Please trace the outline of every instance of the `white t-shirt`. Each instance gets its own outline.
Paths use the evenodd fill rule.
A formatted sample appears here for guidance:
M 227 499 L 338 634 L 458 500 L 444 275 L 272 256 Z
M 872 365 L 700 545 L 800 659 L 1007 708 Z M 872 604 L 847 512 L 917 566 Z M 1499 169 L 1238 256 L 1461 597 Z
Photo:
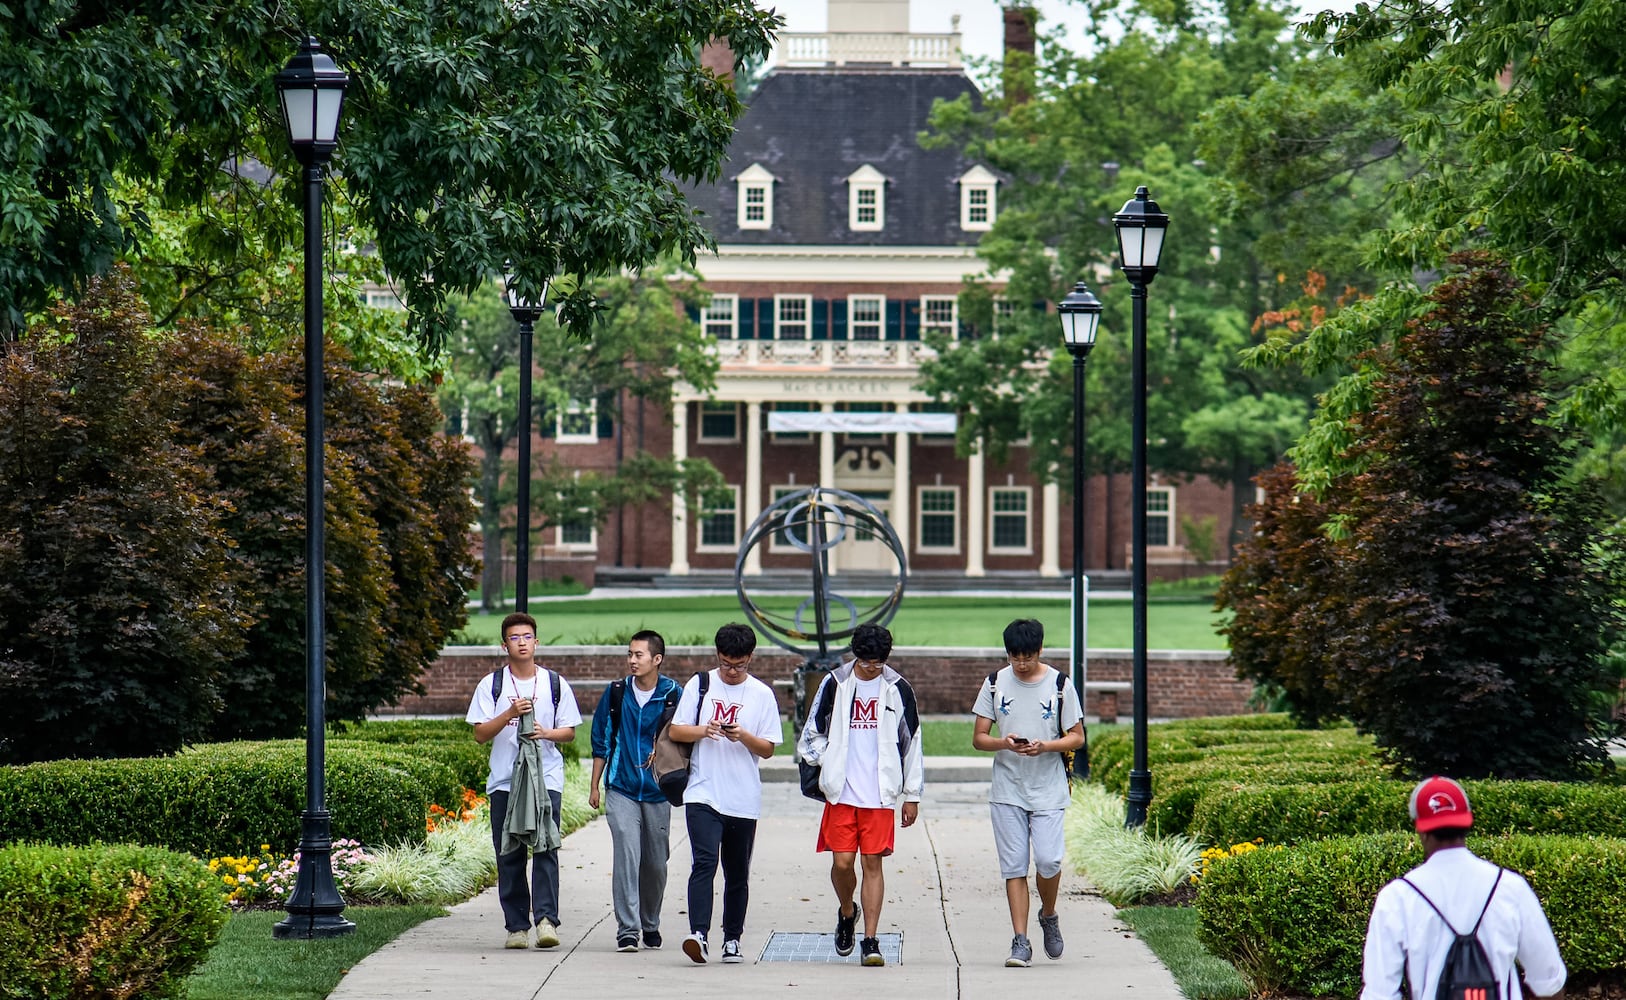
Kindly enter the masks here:
M 994 720 L 997 735 L 1021 736 L 1033 740 L 1051 741 L 1058 738 L 1057 712 L 1061 713 L 1059 731 L 1064 734 L 1083 718 L 1075 687 L 1068 681 L 1061 706 L 1057 705 L 1056 670 L 1047 666 L 1036 681 L 1026 683 L 1017 678 L 1013 667 L 1008 665 L 999 671 L 996 678 L 999 705 L 993 703 L 993 694 L 985 678 L 972 711 L 978 716 Z M 1060 753 L 1044 753 L 1032 758 L 1007 749 L 996 752 L 990 785 L 989 801 L 1014 805 L 1030 811 L 1065 809 L 1070 801 L 1070 792 Z
M 760 815 L 761 802 L 760 759 L 743 744 L 721 737 L 703 738 L 694 745 L 684 804 L 707 804 L 723 815 L 753 819 Z M 698 679 L 692 676 L 684 686 L 683 693 L 673 718 L 675 725 L 705 725 L 715 720 L 732 721 L 746 732 L 778 744 L 783 736 L 776 697 L 767 685 L 751 675 L 737 685 L 723 684 L 716 669 L 710 671 L 707 694 L 697 717 Z
M 637 705 L 641 708 L 646 705 L 654 694 L 655 688 L 653 687 L 648 690 L 641 689 L 634 681 L 629 679 L 628 684 Z
M 882 808 L 879 780 L 878 752 L 883 691 L 881 676 L 869 681 L 856 680 L 851 715 L 848 724 L 847 757 L 844 788 L 836 802 L 862 808 Z M 832 724 L 840 724 L 840 720 L 832 720 Z
M 492 699 L 490 675 L 482 676 L 471 700 L 465 720 L 472 725 L 487 722 L 501 714 L 513 700 L 523 696 L 532 700 L 537 724 L 546 729 L 578 726 L 582 720 L 572 689 L 564 678 L 560 677 L 559 705 L 553 705 L 546 670 L 539 665 L 534 678 L 516 681 L 507 667 L 503 667 L 501 692 L 497 700 Z M 510 721 L 491 741 L 489 774 L 486 793 L 509 790 L 514 765 L 518 757 L 518 718 Z M 549 739 L 540 742 L 545 789 L 562 792 L 564 779 L 564 760 L 557 745 Z

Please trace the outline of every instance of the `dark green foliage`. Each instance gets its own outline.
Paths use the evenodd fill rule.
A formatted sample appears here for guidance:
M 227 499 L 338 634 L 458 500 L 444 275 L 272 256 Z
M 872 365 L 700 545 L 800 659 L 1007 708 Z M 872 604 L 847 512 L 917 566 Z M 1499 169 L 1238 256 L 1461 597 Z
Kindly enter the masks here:
M 1280 463 L 1256 478 L 1264 498 L 1247 509 L 1254 528 L 1235 551 L 1216 598 L 1216 607 L 1232 611 L 1232 618 L 1218 630 L 1226 636 L 1237 675 L 1281 694 L 1295 722 L 1310 729 L 1340 716 L 1339 701 L 1329 688 L 1327 648 L 1321 639 L 1325 622 L 1334 616 L 1345 599 L 1335 584 L 1334 545 L 1322 530 L 1333 511 L 1298 488 L 1292 464 Z
M 165 365 L 160 345 L 146 337 L 149 321 L 127 274 L 116 272 L 93 286 L 79 307 L 61 310 L 0 355 L 0 761 L 169 751 L 202 736 L 221 705 L 215 678 L 240 653 L 251 597 L 230 557 L 226 498 L 217 494 L 198 452 L 177 439 L 175 400 L 185 386 Z
M 355 723 L 336 728 L 333 738 L 355 743 L 377 743 L 385 746 L 407 748 L 413 753 L 434 759 L 452 769 L 463 787 L 483 791 L 489 771 L 489 745 L 478 744 L 473 738 L 471 726 L 461 720 L 390 720 Z M 573 744 L 559 747 L 568 760 L 572 758 Z
M 1377 367 L 1369 405 L 1353 419 L 1351 460 L 1357 471 L 1334 481 L 1325 502 L 1345 519 L 1334 557 L 1346 603 L 1300 640 L 1325 643 L 1338 692 L 1351 718 L 1372 734 L 1395 765 L 1407 773 L 1514 777 L 1569 776 L 1605 754 L 1590 732 L 1593 694 L 1608 683 L 1600 661 L 1621 628 L 1613 584 L 1591 559 L 1605 519 L 1592 484 L 1567 480 L 1573 443 L 1546 415 L 1552 394 L 1543 353 L 1547 329 L 1532 320 L 1531 304 L 1504 266 L 1484 255 L 1459 255 L 1454 262 L 1464 270 L 1441 283 L 1428 298 L 1433 307 L 1372 361 Z
M 204 961 L 228 919 L 218 887 L 207 867 L 195 858 L 155 848 L 124 845 L 85 847 L 14 845 L 0 848 L 0 995 L 33 1000 L 149 1000 L 185 996 L 185 978 Z
M 1421 850 L 1412 834 L 1397 833 L 1320 840 L 1289 848 L 1260 850 L 1211 863 L 1196 899 L 1200 941 L 1215 954 L 1234 963 L 1257 993 L 1354 997 L 1360 990 L 1360 965 L 1367 920 L 1379 888 L 1423 861 Z M 1470 837 L 1469 847 L 1486 859 L 1513 869 L 1528 879 L 1543 904 L 1571 975 L 1626 968 L 1626 841 L 1614 839 L 1515 835 L 1496 838 Z
M 1409 829 L 1407 802 L 1413 784 L 1399 781 L 1336 782 L 1309 784 L 1250 783 L 1238 787 L 1227 785 L 1202 795 L 1195 805 L 1188 832 L 1208 843 L 1226 845 L 1262 838 L 1268 845 L 1291 844 L 1329 837 Z M 1465 781 L 1475 817 L 1475 829 L 1479 834 L 1534 833 L 1626 837 L 1626 787 L 1545 781 Z
M 163 846 L 205 857 L 254 853 L 265 843 L 278 853 L 291 853 L 298 844 L 306 786 L 303 741 L 217 744 L 191 749 L 172 757 L 50 762 L 0 768 L 0 842 L 29 840 L 65 844 L 117 841 Z M 351 838 L 371 847 L 422 840 L 428 803 L 455 806 L 460 801 L 461 785 L 453 769 L 411 749 L 335 741 L 326 747 L 326 795 L 334 839 Z

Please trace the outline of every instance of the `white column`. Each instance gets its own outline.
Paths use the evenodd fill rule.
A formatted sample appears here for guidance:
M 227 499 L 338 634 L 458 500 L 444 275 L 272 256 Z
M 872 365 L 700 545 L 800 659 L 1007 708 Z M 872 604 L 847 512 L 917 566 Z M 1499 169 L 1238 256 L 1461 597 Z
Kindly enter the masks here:
M 675 576 L 689 575 L 690 568 L 687 556 L 688 538 L 686 499 L 680 490 L 675 492 L 672 501 L 672 554 L 669 572 Z M 687 458 L 687 400 L 679 398 L 674 401 L 672 417 L 672 431 L 673 435 L 672 454 L 674 461 L 680 463 Z
M 905 554 L 911 551 L 910 539 L 912 534 L 912 497 L 910 435 L 906 432 L 898 432 L 895 437 L 893 493 L 891 507 L 891 520 Z M 909 413 L 909 403 L 900 403 L 895 407 L 899 414 Z
M 746 404 L 746 463 L 743 528 L 754 524 L 762 508 L 762 437 L 761 402 L 751 401 Z M 743 570 L 745 575 L 761 575 L 761 546 L 755 546 L 747 553 Z
M 985 506 L 986 495 L 984 455 L 979 450 L 972 453 L 968 458 L 967 546 L 966 577 L 981 577 L 985 575 L 984 560 L 984 538 L 986 517 Z
M 1061 577 L 1059 565 L 1059 499 L 1060 493 L 1058 483 L 1045 483 L 1042 492 L 1042 501 L 1043 507 L 1040 575 L 1046 577 Z
M 819 445 L 819 486 L 827 488 L 835 487 L 835 433 L 829 430 L 820 432 Z M 827 562 L 829 572 L 834 573 L 837 569 L 837 550 L 831 548 Z M 835 402 L 823 402 L 820 410 L 826 414 L 834 414 L 836 407 Z

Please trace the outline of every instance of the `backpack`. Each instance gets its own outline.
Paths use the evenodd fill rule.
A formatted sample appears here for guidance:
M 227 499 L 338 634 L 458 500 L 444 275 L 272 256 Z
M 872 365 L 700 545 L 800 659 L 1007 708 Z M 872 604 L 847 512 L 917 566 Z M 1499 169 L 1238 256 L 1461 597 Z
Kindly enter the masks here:
M 561 684 L 559 674 L 538 664 L 538 668 L 547 673 L 553 706 L 557 709 L 561 692 Z M 499 669 L 490 674 L 490 687 L 492 699 L 495 703 L 501 694 L 503 670 Z
M 650 770 L 659 788 L 671 805 L 682 805 L 688 781 L 690 760 L 694 744 L 671 740 L 670 729 L 684 689 L 680 687 L 668 692 L 657 727 L 657 734 L 652 751 L 643 766 Z M 698 683 L 696 716 L 694 725 L 700 724 L 700 715 L 709 685 L 709 670 L 697 673 Z
M 1068 676 L 1064 671 L 1056 670 L 1057 706 L 1053 716 L 1056 726 L 1056 737 L 1059 739 L 1065 735 L 1061 727 L 1061 708 Z M 1075 753 L 1083 753 L 1087 762 L 1088 757 L 1087 726 L 1084 730 L 1085 742 L 1079 751 L 1059 751 L 1066 777 L 1070 785 L 1074 777 L 1074 763 Z M 998 706 L 997 679 L 998 669 L 987 676 L 987 681 L 996 711 Z
M 1476 936 L 1504 871 L 1499 869 L 1495 882 L 1478 919 L 1468 934 L 1458 933 L 1434 903 L 1411 881 L 1403 877 L 1399 880 L 1410 886 L 1440 918 L 1455 937 L 1443 964 L 1435 995 L 1435 1000 L 1495 1000 L 1499 995 L 1499 984 L 1487 954 Z
M 902 683 L 897 689 L 904 706 L 898 737 L 898 744 L 900 759 L 906 755 L 907 740 L 918 730 L 918 714 L 911 686 Z M 827 673 L 827 680 L 821 684 L 815 705 L 809 717 L 816 731 L 828 735 L 833 712 L 836 683 L 831 682 Z M 804 796 L 819 801 L 828 801 L 821 788 L 822 764 L 813 764 L 803 760 L 798 752 L 796 757 L 801 791 Z

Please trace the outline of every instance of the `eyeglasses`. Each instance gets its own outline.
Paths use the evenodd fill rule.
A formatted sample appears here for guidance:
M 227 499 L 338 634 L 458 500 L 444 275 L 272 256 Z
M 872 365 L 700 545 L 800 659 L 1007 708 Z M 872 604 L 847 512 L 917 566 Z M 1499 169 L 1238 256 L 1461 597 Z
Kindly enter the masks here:
M 743 670 L 747 669 L 753 657 L 749 656 L 735 661 L 722 656 L 718 656 L 717 661 L 720 668 L 731 670 Z
M 534 634 L 528 633 L 517 633 L 507 637 L 504 642 L 532 642 L 535 638 Z

